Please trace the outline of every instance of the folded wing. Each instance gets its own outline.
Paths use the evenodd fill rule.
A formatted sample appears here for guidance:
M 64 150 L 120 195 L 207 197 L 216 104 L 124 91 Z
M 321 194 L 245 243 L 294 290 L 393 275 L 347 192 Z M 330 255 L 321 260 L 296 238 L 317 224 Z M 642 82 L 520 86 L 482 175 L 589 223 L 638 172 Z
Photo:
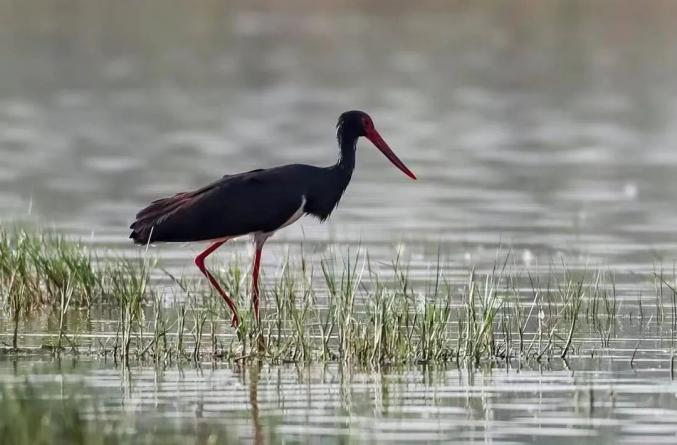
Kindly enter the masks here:
M 211 184 L 195 191 L 179 193 L 173 196 L 154 201 L 136 215 L 136 219 L 131 225 L 132 232 L 130 237 L 137 243 L 202 241 L 242 235 L 254 232 L 271 232 L 282 226 L 302 205 L 304 192 L 292 183 L 285 182 L 285 176 L 274 169 L 253 171 L 236 175 L 226 176 Z

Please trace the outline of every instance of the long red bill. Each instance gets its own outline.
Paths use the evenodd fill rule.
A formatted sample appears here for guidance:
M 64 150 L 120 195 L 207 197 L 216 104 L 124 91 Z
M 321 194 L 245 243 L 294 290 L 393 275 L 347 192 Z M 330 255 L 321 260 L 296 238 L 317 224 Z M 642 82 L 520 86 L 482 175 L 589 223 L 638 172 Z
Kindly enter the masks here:
M 406 166 L 394 153 L 376 130 L 372 127 L 366 131 L 366 137 L 398 168 L 404 173 L 412 179 L 416 180 L 416 177 L 413 172 L 406 167 Z

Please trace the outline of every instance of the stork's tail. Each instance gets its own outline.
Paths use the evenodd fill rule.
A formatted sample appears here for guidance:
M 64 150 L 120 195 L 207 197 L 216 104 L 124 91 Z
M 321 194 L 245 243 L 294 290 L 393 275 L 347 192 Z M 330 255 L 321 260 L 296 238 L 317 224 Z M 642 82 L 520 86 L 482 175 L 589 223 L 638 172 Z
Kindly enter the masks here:
M 168 219 L 173 213 L 190 200 L 192 193 L 179 193 L 171 197 L 159 199 L 154 201 L 148 206 L 137 213 L 136 219 L 129 227 L 132 231 L 129 237 L 137 244 L 142 245 L 148 244 L 157 241 L 163 241 L 160 236 L 158 229 L 162 223 Z

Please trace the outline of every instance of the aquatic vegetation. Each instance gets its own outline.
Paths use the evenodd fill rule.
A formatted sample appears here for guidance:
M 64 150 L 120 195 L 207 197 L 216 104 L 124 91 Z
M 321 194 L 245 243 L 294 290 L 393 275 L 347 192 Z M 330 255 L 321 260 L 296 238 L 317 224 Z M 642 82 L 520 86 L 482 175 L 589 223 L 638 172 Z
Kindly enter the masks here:
M 127 259 L 111 262 L 106 271 L 107 288 L 107 294 L 111 296 L 117 304 L 119 316 L 118 332 L 116 336 L 116 350 L 120 347 L 120 355 L 126 362 L 130 354 L 130 346 L 134 332 L 138 332 L 140 339 L 143 335 L 144 317 L 142 306 L 148 298 L 152 298 L 148 290 L 149 271 L 151 266 L 148 261 L 135 262 Z M 120 338 L 120 344 L 117 343 Z
M 655 307 L 644 307 L 639 299 L 640 314 L 622 314 L 613 274 L 601 270 L 571 271 L 564 264 L 554 267 L 549 275 L 532 276 L 527 269 L 510 263 L 510 254 L 497 259 L 492 269 L 469 270 L 465 282 L 449 282 L 440 259 L 428 277 L 413 280 L 406 262 L 398 254 L 390 265 L 373 263 L 363 248 L 344 255 L 326 254 L 315 267 L 302 255 L 285 257 L 274 277 L 263 289 L 261 325 L 256 323 L 250 304 L 249 274 L 238 259 L 214 269 L 214 273 L 238 305 L 242 322 L 236 331 L 229 327 L 227 309 L 198 276 L 175 277 L 162 269 L 153 258 L 122 258 L 95 252 L 86 245 L 57 235 L 16 229 L 0 229 L 0 297 L 10 329 L 3 335 L 11 337 L 10 351 L 20 352 L 28 347 L 19 341 L 23 326 L 38 317 L 51 319 L 39 345 L 57 353 L 94 353 L 112 356 L 124 362 L 149 360 L 164 365 L 185 361 L 261 359 L 272 363 L 333 361 L 374 366 L 410 363 L 456 362 L 475 365 L 488 360 L 541 360 L 592 352 L 582 349 L 583 339 L 598 338 L 595 349 L 609 348 L 623 321 L 673 327 L 675 322 L 675 280 L 657 272 L 652 279 L 656 288 Z M 93 329 L 91 321 L 98 316 L 111 322 L 113 329 Z M 84 320 L 84 326 L 72 322 L 76 315 Z M 159 285 L 157 276 L 165 277 L 161 291 Z
M 45 308 L 49 308 L 63 313 L 71 306 L 86 307 L 91 306 L 96 298 L 102 295 L 101 274 L 96 271 L 94 265 L 95 259 L 89 249 L 83 244 L 66 240 L 63 236 L 48 233 L 44 234 L 35 233 L 24 229 L 0 227 L 0 297 L 11 312 L 14 329 L 12 343 L 13 348 L 17 348 L 18 327 L 22 317 Z
M 20 305 L 25 312 L 41 306 L 59 306 L 61 296 L 67 296 L 73 305 L 90 306 L 101 293 L 101 274 L 97 272 L 94 264 L 96 259 L 86 245 L 79 242 L 67 240 L 61 235 L 50 233 L 36 233 L 25 229 L 0 227 L 0 285 L 5 295 L 14 294 L 16 290 L 22 297 Z

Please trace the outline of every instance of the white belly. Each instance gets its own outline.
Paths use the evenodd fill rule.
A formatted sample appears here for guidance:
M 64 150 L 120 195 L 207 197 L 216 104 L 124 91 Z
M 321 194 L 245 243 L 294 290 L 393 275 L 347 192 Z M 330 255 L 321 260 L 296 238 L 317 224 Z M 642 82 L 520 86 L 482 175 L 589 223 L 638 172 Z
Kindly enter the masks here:
M 282 228 L 290 225 L 296 221 L 305 214 L 304 209 L 306 203 L 306 199 L 305 196 L 302 196 L 302 201 L 300 206 L 295 212 L 283 225 L 277 229 Z
M 306 202 L 305 196 L 302 196 L 302 200 L 299 207 L 284 224 L 279 227 L 274 231 L 270 232 L 258 232 L 254 233 L 254 240 L 258 247 L 263 245 L 263 244 L 275 231 L 290 225 L 296 221 L 303 216 L 305 212 L 304 209 Z

